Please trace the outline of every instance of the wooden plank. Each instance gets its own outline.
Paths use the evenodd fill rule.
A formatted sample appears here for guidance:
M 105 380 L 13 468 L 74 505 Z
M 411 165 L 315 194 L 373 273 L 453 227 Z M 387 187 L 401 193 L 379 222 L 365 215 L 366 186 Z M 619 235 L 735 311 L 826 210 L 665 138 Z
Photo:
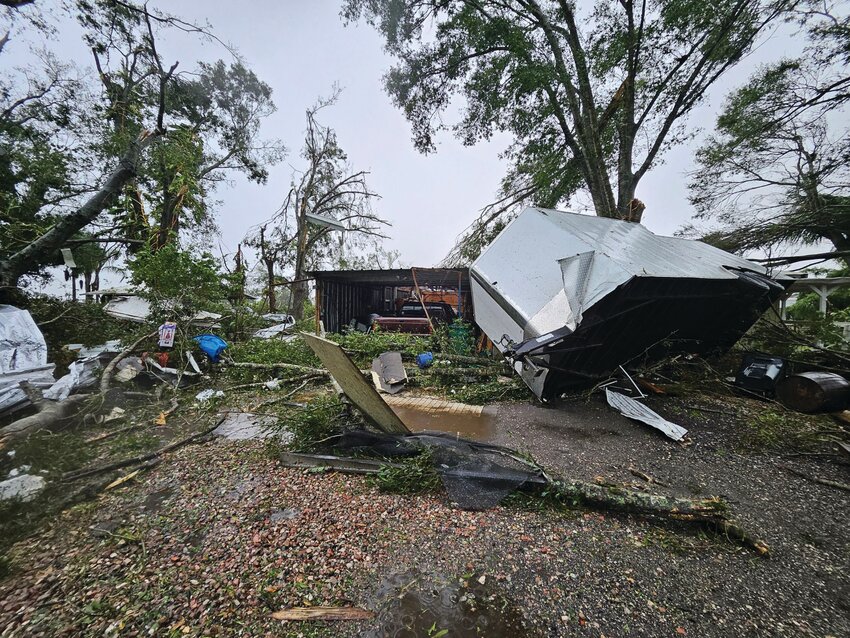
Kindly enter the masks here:
M 410 431 L 374 388 L 363 376 L 361 372 L 339 345 L 326 339 L 305 333 L 302 334 L 306 342 L 319 358 L 351 402 L 361 411 L 369 423 L 386 433 L 397 434 L 409 434 Z
M 376 474 L 384 467 L 403 467 L 397 464 L 373 459 L 356 459 L 325 455 L 306 454 L 283 451 L 280 455 L 280 460 L 283 466 L 296 469 L 302 469 L 323 468 L 349 474 Z
M 375 613 L 365 609 L 354 607 L 327 607 L 318 606 L 314 607 L 295 607 L 274 612 L 271 614 L 272 618 L 279 620 L 301 621 L 314 620 L 334 621 L 345 620 L 368 620 L 374 618 Z

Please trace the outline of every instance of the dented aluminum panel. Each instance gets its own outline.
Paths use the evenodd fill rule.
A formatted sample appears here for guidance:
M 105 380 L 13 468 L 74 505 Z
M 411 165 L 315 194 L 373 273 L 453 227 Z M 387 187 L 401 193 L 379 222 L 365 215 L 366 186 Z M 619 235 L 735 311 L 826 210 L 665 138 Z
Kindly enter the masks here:
M 604 376 L 621 366 L 676 351 L 702 353 L 730 347 L 784 290 L 784 286 L 768 277 L 763 267 L 701 242 L 655 235 L 642 225 L 624 221 L 529 207 L 510 223 L 469 268 L 476 321 L 501 352 L 514 361 L 515 369 L 540 399 L 549 400 L 571 386 Z

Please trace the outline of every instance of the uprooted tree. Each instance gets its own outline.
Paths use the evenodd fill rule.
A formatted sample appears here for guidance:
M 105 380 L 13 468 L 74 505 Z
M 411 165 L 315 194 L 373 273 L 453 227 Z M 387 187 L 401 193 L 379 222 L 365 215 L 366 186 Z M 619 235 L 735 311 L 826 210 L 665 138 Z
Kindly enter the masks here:
M 799 15 L 808 44 L 799 58 L 781 60 L 758 70 L 746 84 L 732 92 L 718 118 L 715 132 L 696 153 L 699 165 L 691 178 L 691 199 L 701 221 L 720 222 L 720 226 L 705 236 L 706 241 L 735 252 L 784 250 L 821 243 L 831 244 L 831 252 L 776 257 L 767 262 L 780 265 L 817 258 L 838 257 L 850 265 L 850 128 L 846 125 L 850 88 L 850 13 L 828 3 L 802 3 Z
M 582 189 L 588 193 L 597 215 L 639 221 L 644 205 L 634 197 L 639 182 L 669 146 L 687 138 L 685 119 L 713 83 L 744 56 L 770 24 L 796 3 L 791 0 L 721 0 L 716 3 L 690 0 L 599 1 L 584 10 L 569 0 L 456 0 L 438 3 L 409 0 L 347 0 L 342 16 L 350 21 L 363 17 L 384 35 L 388 52 L 399 60 L 384 80 L 386 89 L 411 122 L 415 146 L 423 152 L 435 150 L 435 133 L 448 127 L 469 146 L 498 132 L 509 132 L 515 140 L 505 155 L 512 165 L 504 180 L 500 200 L 485 210 L 449 258 L 451 262 L 474 257 L 520 203 L 531 203 L 552 208 Z M 460 121 L 449 127 L 442 118 L 458 95 L 466 101 Z
M 352 168 L 347 155 L 339 145 L 335 131 L 317 120 L 318 113 L 336 102 L 340 91 L 336 88 L 330 98 L 320 100 L 306 112 L 307 129 L 301 154 L 305 167 L 294 170 L 290 188 L 278 213 L 249 236 L 248 241 L 264 253 L 269 287 L 273 287 L 282 281 L 291 286 L 291 313 L 297 319 L 301 319 L 309 291 L 307 272 L 323 263 L 339 263 L 342 251 L 360 248 L 365 240 L 385 237 L 381 230 L 390 224 L 372 211 L 371 202 L 379 196 L 367 186 L 367 171 L 357 171 Z M 290 279 L 275 275 L 273 258 L 279 259 L 281 268 L 291 273 Z
M 17 151 L 2 154 L 4 216 L 0 230 L 8 240 L 0 251 L 0 299 L 15 297 L 22 276 L 38 273 L 59 260 L 59 249 L 88 242 L 110 245 L 109 254 L 118 254 L 114 246 L 156 250 L 177 238 L 180 230 L 204 232 L 214 227 L 209 211 L 209 195 L 218 183 L 237 171 L 260 183 L 267 178 L 267 166 L 283 157 L 282 143 L 259 140 L 260 121 L 274 110 L 270 88 L 241 63 L 200 63 L 196 72 L 186 75 L 177 74 L 177 63 L 166 65 L 157 48 L 157 36 L 169 28 L 213 38 L 207 29 L 129 1 L 105 0 L 78 0 L 75 7 L 93 57 L 97 82 L 88 74 L 71 83 L 69 70 L 52 62 L 38 83 L 31 80 L 32 71 L 22 71 L 0 96 L 0 146 Z M 73 152 L 62 142 L 71 132 L 79 139 Z M 30 170 L 37 161 L 48 169 L 43 173 Z M 27 195 L 26 207 L 17 205 L 21 192 Z

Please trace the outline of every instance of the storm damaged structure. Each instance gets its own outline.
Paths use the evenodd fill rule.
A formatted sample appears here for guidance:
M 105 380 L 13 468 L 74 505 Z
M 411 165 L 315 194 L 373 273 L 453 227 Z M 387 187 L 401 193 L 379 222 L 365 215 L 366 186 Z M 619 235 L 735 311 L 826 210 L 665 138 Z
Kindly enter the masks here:
M 698 241 L 656 235 L 638 223 L 529 207 L 508 225 L 469 268 L 476 322 L 506 357 L 539 399 L 549 401 L 569 388 L 608 376 L 620 366 L 629 367 L 675 353 L 708 354 L 730 348 L 784 292 L 784 284 L 769 277 L 762 266 Z

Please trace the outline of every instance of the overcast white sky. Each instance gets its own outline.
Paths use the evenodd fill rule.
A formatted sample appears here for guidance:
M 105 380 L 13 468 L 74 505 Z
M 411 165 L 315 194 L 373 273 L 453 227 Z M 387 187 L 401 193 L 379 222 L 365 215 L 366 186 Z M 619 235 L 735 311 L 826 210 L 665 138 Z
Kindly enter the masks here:
M 424 156 L 415 151 L 410 140 L 410 126 L 382 89 L 382 77 L 391 64 L 377 32 L 366 24 L 344 26 L 339 16 L 340 0 L 255 0 L 239 3 L 221 0 L 183 0 L 179 2 L 154 1 L 150 3 L 195 22 L 209 21 L 218 37 L 233 44 L 260 78 L 273 88 L 278 111 L 264 123 L 263 135 L 283 139 L 290 151 L 288 160 L 272 169 L 267 185 L 256 185 L 238 177 L 232 187 L 224 185 L 216 195 L 221 201 L 217 215 L 224 252 L 232 252 L 249 227 L 270 217 L 281 203 L 290 182 L 290 162 L 295 162 L 303 135 L 305 109 L 336 82 L 345 89 L 338 104 L 323 113 L 323 122 L 334 127 L 354 167 L 371 171 L 370 184 L 382 197 L 375 210 L 393 224 L 386 248 L 400 250 L 404 264 L 427 266 L 435 264 L 449 251 L 457 235 L 473 220 L 479 210 L 493 199 L 506 165 L 497 157 L 510 140 L 505 137 L 467 149 L 448 134 L 441 136 L 437 153 Z M 698 140 L 674 149 L 642 181 L 636 195 L 648 205 L 643 223 L 656 233 L 671 234 L 694 214 L 687 201 L 686 178 Z M 691 124 L 710 130 L 726 90 L 746 79 L 757 63 L 795 52 L 794 38 L 786 34 L 775 35 L 713 88 L 709 100 L 692 115 Z M 197 60 L 228 59 L 228 53 L 219 45 L 177 33 L 162 40 L 160 47 L 165 61 L 179 60 L 183 69 L 193 68 Z M 90 67 L 90 55 L 82 43 L 79 28 L 71 19 L 58 18 L 60 41 L 50 45 L 68 59 Z M 30 55 L 24 42 L 12 40 L 3 54 L 3 66 L 25 63 Z

